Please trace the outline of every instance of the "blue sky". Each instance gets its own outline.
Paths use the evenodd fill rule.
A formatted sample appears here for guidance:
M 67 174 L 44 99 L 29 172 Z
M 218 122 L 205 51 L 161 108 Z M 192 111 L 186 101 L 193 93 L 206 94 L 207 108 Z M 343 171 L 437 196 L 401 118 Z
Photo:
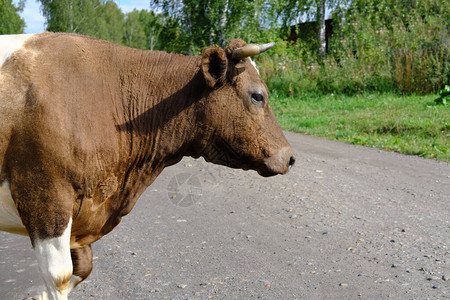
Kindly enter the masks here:
M 21 14 L 21 16 L 25 21 L 26 25 L 25 29 L 25 33 L 40 33 L 45 31 L 45 20 L 40 11 L 40 2 L 33 0 L 27 0 L 25 6 L 24 10 Z M 149 9 L 150 4 L 150 0 L 117 0 L 115 1 L 124 13 L 129 12 L 136 8 L 137 10 L 144 9 Z M 16 3 L 19 1 L 14 1 L 12 2 Z

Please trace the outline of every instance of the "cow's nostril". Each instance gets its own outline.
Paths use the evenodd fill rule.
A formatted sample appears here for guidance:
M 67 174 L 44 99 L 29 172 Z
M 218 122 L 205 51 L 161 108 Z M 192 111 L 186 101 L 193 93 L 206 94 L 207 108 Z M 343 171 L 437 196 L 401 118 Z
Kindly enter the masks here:
M 291 156 L 289 162 L 289 167 L 290 167 L 294 166 L 295 162 L 295 160 L 294 156 Z

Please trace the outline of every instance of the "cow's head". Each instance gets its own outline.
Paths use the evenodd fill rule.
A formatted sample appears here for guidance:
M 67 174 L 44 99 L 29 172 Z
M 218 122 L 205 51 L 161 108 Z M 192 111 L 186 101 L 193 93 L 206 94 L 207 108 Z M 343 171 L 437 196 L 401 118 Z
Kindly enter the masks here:
M 207 161 L 235 168 L 250 169 L 256 170 L 261 176 L 269 176 L 287 173 L 289 169 L 295 162 L 293 152 L 280 127 L 269 104 L 269 96 L 267 87 L 259 75 L 258 71 L 249 57 L 260 53 L 272 47 L 274 43 L 263 45 L 247 45 L 243 40 L 234 40 L 224 49 L 217 47 L 210 47 L 205 49 L 202 54 L 201 67 L 208 89 L 205 99 L 204 122 L 208 138 L 208 143 L 201 154 Z

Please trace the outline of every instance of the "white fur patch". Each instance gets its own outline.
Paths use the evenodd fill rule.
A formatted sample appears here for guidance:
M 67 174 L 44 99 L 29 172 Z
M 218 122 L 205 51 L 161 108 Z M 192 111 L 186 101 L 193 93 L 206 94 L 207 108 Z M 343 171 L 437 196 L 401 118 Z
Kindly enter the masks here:
M 69 292 L 75 288 L 81 281 L 82 283 L 82 278 L 76 275 L 72 275 L 71 279 L 70 280 L 68 291 Z
M 257 67 L 255 62 L 250 58 L 249 58 L 251 63 L 257 72 L 259 75 L 260 73 Z
M 8 57 L 14 52 L 22 47 L 25 42 L 25 41 L 34 36 L 34 34 L 23 34 L 19 35 L 0 35 L 0 67 Z
M 9 184 L 6 180 L 0 186 L 0 230 L 12 233 L 24 235 L 28 236 L 28 233 L 24 226 L 20 217 L 17 210 L 11 195 Z
M 61 236 L 56 238 L 51 238 L 43 240 L 37 240 L 35 243 L 35 251 L 41 273 L 47 288 L 47 292 L 50 299 L 66 300 L 71 288 L 69 280 L 72 276 L 73 269 L 70 250 L 70 240 L 72 220 L 71 218 L 68 223 L 67 227 Z M 57 286 L 58 282 L 63 284 Z

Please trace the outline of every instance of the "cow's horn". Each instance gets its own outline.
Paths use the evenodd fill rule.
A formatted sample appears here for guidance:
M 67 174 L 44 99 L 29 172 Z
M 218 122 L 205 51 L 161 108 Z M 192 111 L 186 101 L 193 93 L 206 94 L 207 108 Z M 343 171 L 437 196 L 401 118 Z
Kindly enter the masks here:
M 275 44 L 276 43 L 273 42 L 269 43 L 260 45 L 256 44 L 250 44 L 240 48 L 238 48 L 233 51 L 232 58 L 235 60 L 240 60 L 246 57 L 253 56 L 257 55 L 268 50 L 273 47 L 274 47 Z

